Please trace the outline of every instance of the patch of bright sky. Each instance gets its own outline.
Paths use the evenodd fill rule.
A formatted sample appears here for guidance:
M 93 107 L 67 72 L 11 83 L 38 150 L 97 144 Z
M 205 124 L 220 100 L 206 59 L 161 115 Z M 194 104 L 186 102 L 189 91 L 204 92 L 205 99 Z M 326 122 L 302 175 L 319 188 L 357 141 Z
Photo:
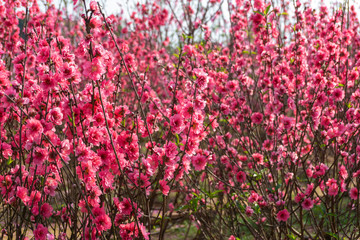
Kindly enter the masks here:
M 115 15 L 123 12 L 122 16 L 126 19 L 130 19 L 130 16 L 135 8 L 137 2 L 142 3 L 151 2 L 154 0 L 98 0 L 103 7 L 106 16 L 113 14 Z M 344 3 L 349 0 L 299 0 L 303 3 L 306 2 L 310 2 L 311 7 L 319 11 L 319 5 L 325 5 L 331 9 L 332 8 L 338 9 L 340 7 L 340 3 Z M 77 15 L 81 14 L 79 8 L 74 11 L 73 0 L 52 0 L 52 3 L 57 7 L 64 9 L 65 1 L 67 1 L 67 7 L 68 13 Z M 228 29 L 230 16 L 228 6 L 228 2 L 234 3 L 236 0 L 223 0 L 223 3 L 221 9 L 223 13 L 223 18 L 225 21 L 225 23 L 222 21 L 221 25 Z M 165 6 L 169 1 L 179 19 L 182 19 L 180 5 L 177 9 L 175 6 L 175 2 L 179 2 L 176 0 L 163 0 Z M 211 35 L 216 35 L 219 41 L 225 36 L 224 29 L 218 29 Z M 360 10 L 360 0 L 350 0 L 350 5 L 354 5 L 358 13 Z M 289 15 L 293 17 L 294 9 L 293 0 L 284 0 L 289 2 Z M 205 7 L 208 2 L 208 0 L 192 0 L 191 6 L 196 6 L 199 1 Z M 45 9 L 45 4 L 41 3 L 47 0 L 39 0 L 39 6 L 43 9 Z M 85 0 L 88 5 L 91 0 Z M 81 4 L 82 0 L 78 0 L 78 4 Z M 174 29 L 178 29 L 179 27 L 174 25 Z M 181 34 L 178 30 L 176 34 Z M 189 0 L 184 0 L 185 3 Z M 216 11 L 217 9 L 213 10 Z M 174 39 L 170 40 L 173 41 Z
M 116 14 L 120 12 L 122 9 L 124 10 L 133 8 L 136 3 L 138 2 L 142 3 L 147 1 L 141 0 L 140 1 L 134 0 L 99 0 L 102 5 L 103 5 L 105 10 L 108 15 L 112 14 Z M 344 2 L 344 0 L 341 1 L 337 0 L 310 0 L 312 8 L 317 8 L 319 5 L 324 4 L 329 7 L 333 6 L 338 3 L 340 2 Z M 360 9 L 360 1 L 356 0 L 350 0 L 350 4 L 356 6 L 357 9 Z M 72 11 L 72 0 L 66 0 L 68 3 L 68 9 L 71 13 Z M 60 6 L 60 2 L 64 2 L 64 0 L 52 0 L 52 1 L 56 6 Z M 200 0 L 203 2 L 208 2 L 205 0 Z M 225 6 L 227 1 L 223 1 Z M 91 1 L 87 0 L 85 1 L 88 3 Z M 174 0 L 170 0 L 170 2 L 174 2 Z M 193 2 L 199 1 L 197 0 L 193 0 Z M 64 4 L 64 3 L 61 4 L 62 8 Z M 43 8 L 43 4 L 39 3 L 41 4 Z M 81 0 L 79 0 L 80 3 Z

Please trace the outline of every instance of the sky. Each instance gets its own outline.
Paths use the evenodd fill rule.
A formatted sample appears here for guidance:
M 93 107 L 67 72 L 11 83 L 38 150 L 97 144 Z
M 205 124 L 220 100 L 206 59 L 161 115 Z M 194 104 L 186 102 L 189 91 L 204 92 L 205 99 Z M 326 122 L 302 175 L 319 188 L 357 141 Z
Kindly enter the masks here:
M 101 5 L 105 6 L 104 8 L 107 15 L 119 13 L 122 9 L 126 10 L 124 9 L 130 8 L 135 5 L 138 1 L 139 0 L 98 0 L 103 4 Z M 330 6 L 335 4 L 335 2 L 344 2 L 344 0 L 315 0 L 311 0 L 311 4 L 313 8 L 317 8 L 321 3 L 322 2 L 326 5 L 330 7 Z M 360 12 L 360 1 L 358 0 L 350 0 L 350 3 L 356 6 L 356 7 Z M 64 1 L 62 0 L 53 0 L 53 3 L 57 6 L 59 6 L 60 2 Z M 66 0 L 70 3 L 68 8 L 71 12 L 72 8 L 72 0 Z M 91 0 L 85 0 L 88 4 Z M 139 1 L 139 2 L 144 2 L 144 0 L 140 0 Z M 174 0 L 170 0 L 170 2 L 174 2 Z M 206 2 L 206 0 L 202 0 L 200 1 Z M 79 0 L 80 3 L 81 0 Z M 63 3 L 62 6 L 64 6 Z
M 98 0 L 103 7 L 106 16 L 119 13 L 123 10 L 123 14 L 122 16 L 126 19 L 130 19 L 131 12 L 137 2 L 143 3 L 147 2 L 151 2 L 154 0 Z M 345 2 L 348 0 L 300 0 L 302 3 L 306 1 L 311 2 L 311 7 L 318 10 L 320 5 L 324 4 L 329 7 L 331 7 L 335 5 L 339 6 L 338 2 Z M 64 1 L 68 1 L 67 8 L 69 13 L 74 12 L 73 5 L 73 0 L 52 0 L 52 2 L 55 6 L 63 8 L 64 6 Z M 228 11 L 227 2 L 235 2 L 235 0 L 223 0 L 222 10 L 224 19 L 228 22 L 225 26 L 226 29 L 229 25 L 230 15 Z M 349 0 L 351 5 L 355 5 L 359 17 L 360 13 L 360 0 Z M 297 0 L 286 0 L 290 2 L 289 11 L 289 15 L 292 17 L 294 9 L 292 2 Z M 193 6 L 199 1 L 205 6 L 206 6 L 208 0 L 196 0 L 191 0 Z M 213 33 L 212 38 L 217 35 L 216 39 L 221 40 L 225 35 L 218 32 L 214 34 Z M 47 0 L 38 0 L 40 8 L 45 9 L 43 2 L 49 1 Z M 164 0 L 164 2 L 169 1 L 174 8 L 176 0 Z M 172 41 L 177 42 L 176 38 L 179 38 L 175 36 L 175 38 L 171 36 Z M 85 0 L 88 5 L 91 0 Z M 78 4 L 81 4 L 82 0 L 78 0 Z M 174 10 L 177 13 L 176 7 Z M 76 12 L 79 13 L 80 9 Z M 179 18 L 180 14 L 177 14 Z M 183 0 L 186 2 L 187 0 Z M 255 0 L 251 0 L 252 2 Z

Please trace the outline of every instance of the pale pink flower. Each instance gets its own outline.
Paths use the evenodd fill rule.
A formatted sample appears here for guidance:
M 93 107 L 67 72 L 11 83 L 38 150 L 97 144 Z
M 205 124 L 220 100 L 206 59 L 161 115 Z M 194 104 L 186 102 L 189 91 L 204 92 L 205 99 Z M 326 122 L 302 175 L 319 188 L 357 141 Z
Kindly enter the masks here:
M 94 80 L 95 81 L 100 79 L 101 75 L 103 75 L 105 72 L 105 66 L 100 57 L 97 57 L 93 59 L 92 62 L 86 62 L 84 65 L 84 70 L 83 74 L 92 80 Z

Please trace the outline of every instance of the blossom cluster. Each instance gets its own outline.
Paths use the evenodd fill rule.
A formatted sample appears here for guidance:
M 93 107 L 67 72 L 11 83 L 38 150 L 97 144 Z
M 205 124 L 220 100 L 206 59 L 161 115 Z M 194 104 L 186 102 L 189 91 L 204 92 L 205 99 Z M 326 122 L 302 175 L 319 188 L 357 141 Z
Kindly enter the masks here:
M 166 239 L 167 233 L 179 220 L 195 227 L 197 239 L 240 239 L 245 233 L 257 239 L 359 238 L 360 136 L 360 45 L 359 22 L 355 8 L 347 3 L 340 8 L 322 6 L 316 11 L 307 4 L 294 0 L 294 13 L 290 14 L 287 1 L 239 0 L 228 2 L 229 19 L 224 19 L 222 1 L 212 0 L 205 6 L 199 1 L 166 1 L 154 0 L 147 4 L 138 3 L 128 19 L 123 14 L 106 16 L 99 2 L 72 1 L 80 15 L 70 16 L 47 0 L 46 11 L 41 11 L 37 0 L 1 0 L 0 5 L 0 183 L 1 194 L 0 217 L 1 237 L 42 240 L 47 239 Z M 218 32 L 225 32 L 226 37 L 215 40 Z

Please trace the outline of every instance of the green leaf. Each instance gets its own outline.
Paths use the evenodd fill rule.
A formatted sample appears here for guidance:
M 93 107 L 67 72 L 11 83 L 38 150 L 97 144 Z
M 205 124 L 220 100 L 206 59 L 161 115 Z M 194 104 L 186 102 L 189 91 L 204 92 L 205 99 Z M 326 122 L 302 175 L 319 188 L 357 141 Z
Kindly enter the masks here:
M 296 240 L 296 237 L 292 234 L 291 234 L 286 235 L 290 238 L 288 239 L 295 240 Z
M 40 176 L 41 184 L 43 187 L 45 180 L 44 176 Z
M 71 118 L 68 114 L 68 118 L 70 122 L 70 124 L 71 122 L 74 128 L 75 126 L 75 122 L 73 118 Z
M 184 39 L 193 39 L 193 37 L 191 36 L 187 36 L 187 35 L 183 33 L 182 36 Z
M 191 193 L 191 194 L 197 197 L 199 197 L 199 195 L 194 192 Z
M 340 239 L 338 235 L 330 232 L 326 232 L 326 234 L 330 235 L 330 236 L 335 238 L 339 240 Z
M 7 162 L 7 165 L 9 165 L 13 162 L 15 161 L 10 157 L 12 156 L 9 156 L 9 158 Z
M 254 205 L 254 210 L 256 214 L 259 214 L 260 212 L 260 206 L 257 204 Z
M 179 207 L 174 210 L 174 211 L 178 211 L 188 209 L 189 206 L 187 205 L 183 205 Z
M 176 144 L 179 145 L 179 140 L 180 142 L 179 138 L 179 135 L 177 134 L 175 134 L 176 140 Z
M 196 212 L 197 211 L 198 203 L 199 199 L 197 198 L 193 198 L 195 199 L 190 200 L 189 204 L 191 209 Z
M 282 12 L 284 13 L 279 13 L 278 16 L 283 15 L 290 15 L 286 12 Z
M 264 14 L 267 15 L 270 9 L 271 5 L 270 5 L 265 9 Z
M 222 190 L 217 190 L 215 191 L 210 193 L 209 196 L 211 198 L 213 198 L 217 196 L 218 194 L 219 193 L 224 191 Z
M 257 13 L 263 16 L 264 16 L 264 13 L 263 13 L 259 11 L 254 11 L 254 13 Z

